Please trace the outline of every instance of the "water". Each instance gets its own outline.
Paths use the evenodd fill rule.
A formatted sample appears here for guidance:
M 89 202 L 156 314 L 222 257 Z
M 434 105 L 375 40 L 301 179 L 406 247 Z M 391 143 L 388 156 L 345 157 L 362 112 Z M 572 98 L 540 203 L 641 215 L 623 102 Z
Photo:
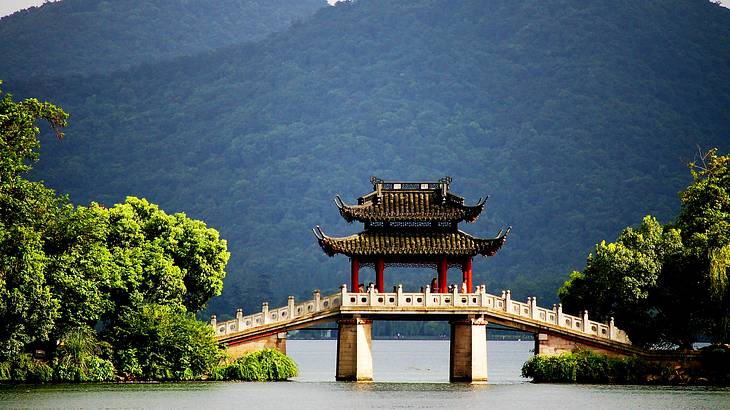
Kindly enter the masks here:
M 373 341 L 375 383 L 348 383 L 334 382 L 336 343 L 332 341 L 301 341 L 289 340 L 288 352 L 298 363 L 301 375 L 293 381 L 281 383 L 260 383 L 206 382 L 190 383 L 65 385 L 0 387 L 0 408 L 235 408 L 252 409 L 265 408 L 320 409 L 441 408 L 450 407 L 462 409 L 491 408 L 532 409 L 611 409 L 622 408 L 655 409 L 730 409 L 730 388 L 567 385 L 539 385 L 530 383 L 519 376 L 521 364 L 531 355 L 532 342 L 489 342 L 489 385 L 448 384 L 449 341 Z

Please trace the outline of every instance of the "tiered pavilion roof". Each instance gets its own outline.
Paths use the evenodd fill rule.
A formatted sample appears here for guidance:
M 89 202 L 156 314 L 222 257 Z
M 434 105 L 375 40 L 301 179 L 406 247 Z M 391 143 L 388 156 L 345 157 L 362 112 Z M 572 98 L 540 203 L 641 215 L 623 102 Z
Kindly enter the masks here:
M 435 182 L 409 182 L 387 181 L 372 177 L 373 191 L 359 198 L 357 205 L 349 205 L 336 195 L 335 202 L 343 218 L 349 222 L 358 221 L 363 223 L 365 228 L 362 232 L 346 237 L 329 237 L 318 225 L 313 231 L 326 255 L 333 256 L 339 253 L 350 257 L 352 264 L 352 286 L 357 289 L 357 272 L 361 264 L 374 266 L 376 270 L 378 291 L 383 291 L 383 270 L 385 265 L 437 265 L 439 272 L 438 289 L 445 292 L 447 266 L 461 266 L 464 273 L 464 282 L 471 292 L 471 275 L 472 257 L 478 255 L 493 256 L 505 242 L 510 229 L 502 230 L 493 238 L 477 238 L 458 229 L 459 221 L 475 222 L 484 208 L 487 198 L 481 198 L 472 206 L 465 205 L 465 199 L 448 191 L 452 179 L 447 177 Z

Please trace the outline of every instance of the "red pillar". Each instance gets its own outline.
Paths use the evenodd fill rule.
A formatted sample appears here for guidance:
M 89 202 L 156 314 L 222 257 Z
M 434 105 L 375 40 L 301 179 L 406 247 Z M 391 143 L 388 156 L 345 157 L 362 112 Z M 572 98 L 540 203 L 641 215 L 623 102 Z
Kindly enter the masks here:
M 439 289 L 439 293 L 447 293 L 448 289 L 448 280 L 447 276 L 448 266 L 446 256 L 439 261 L 438 270 Z
M 359 261 L 354 255 L 351 259 L 351 287 L 350 292 L 359 292 L 359 265 L 360 267 Z
M 473 293 L 472 270 L 472 259 L 470 256 L 466 261 L 463 266 L 463 279 L 466 283 L 467 293 Z
M 376 266 L 376 287 L 379 293 L 385 292 L 384 291 L 384 260 L 382 257 L 377 259 Z

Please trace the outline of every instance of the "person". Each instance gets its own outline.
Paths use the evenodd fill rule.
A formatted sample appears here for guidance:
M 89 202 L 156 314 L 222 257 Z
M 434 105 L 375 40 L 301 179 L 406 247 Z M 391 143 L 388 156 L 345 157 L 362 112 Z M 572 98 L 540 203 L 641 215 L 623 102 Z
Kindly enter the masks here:
M 358 286 L 358 291 L 359 293 L 363 293 L 365 292 L 365 288 L 363 283 L 360 283 Z
M 467 293 L 467 286 L 466 282 L 462 282 L 461 289 L 461 293 Z
M 438 286 L 437 279 L 434 277 L 431 282 L 430 288 L 432 293 L 438 293 Z

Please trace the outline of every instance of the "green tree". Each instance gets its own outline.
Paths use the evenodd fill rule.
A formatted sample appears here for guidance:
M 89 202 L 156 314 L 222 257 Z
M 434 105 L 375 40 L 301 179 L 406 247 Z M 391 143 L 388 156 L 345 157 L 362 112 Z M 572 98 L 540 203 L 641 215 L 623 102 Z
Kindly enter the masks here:
M 710 335 L 715 342 L 730 342 L 730 286 L 728 282 L 730 273 L 730 156 L 717 155 L 717 149 L 711 149 L 690 165 L 693 182 L 680 194 L 681 208 L 676 225 L 681 229 L 686 248 L 685 274 L 692 277 L 696 283 L 703 283 L 705 292 L 701 295 L 709 300 L 702 305 L 706 308 L 706 321 Z
M 602 242 L 588 258 L 585 269 L 581 272 L 574 272 L 558 293 L 567 310 L 588 309 L 603 321 L 610 315 L 627 331 L 634 342 L 647 345 L 672 344 L 688 349 L 701 336 L 710 336 L 714 342 L 725 343 L 730 339 L 730 286 L 728 282 L 730 263 L 730 157 L 717 155 L 717 149 L 712 149 L 690 165 L 693 182 L 680 193 L 681 208 L 674 224 L 662 227 L 654 218 L 646 217 L 638 229 L 627 228 L 613 244 Z
M 128 197 L 125 202 L 110 209 L 108 246 L 116 260 L 123 265 L 122 271 L 124 286 L 119 304 L 151 303 L 180 306 L 194 313 L 203 308 L 210 298 L 221 294 L 225 272 L 225 267 L 230 256 L 226 241 L 219 238 L 218 232 L 207 227 L 203 222 L 191 219 L 180 213 L 171 216 L 144 199 Z
M 41 234 L 29 227 L 0 225 L 0 361 L 10 358 L 23 352 L 26 346 L 32 343 L 46 341 L 57 317 L 59 304 L 52 296 L 44 275 L 46 259 L 42 249 Z
M 581 272 L 573 272 L 570 278 L 559 291 L 559 296 L 567 312 L 588 309 L 591 316 L 601 320 L 608 320 L 611 316 L 629 333 L 635 343 L 645 344 L 655 342 L 655 326 L 652 294 L 657 288 L 665 261 L 682 250 L 679 232 L 675 229 L 663 227 L 654 217 L 646 216 L 638 228 L 627 228 L 622 232 L 614 243 L 601 242 L 588 257 L 585 269 Z
M 60 129 L 66 125 L 67 115 L 55 106 L 32 99 L 16 102 L 7 94 L 0 101 L 0 243 L 0 373 L 13 380 L 21 380 L 26 376 L 47 381 L 49 366 L 30 371 L 28 351 L 38 344 L 52 350 L 55 379 L 65 381 L 92 381 L 109 380 L 115 372 L 111 362 L 102 357 L 112 355 L 93 329 L 102 321 L 104 328 L 101 338 L 108 338 L 120 350 L 116 356 L 124 373 L 152 378 L 189 379 L 210 373 L 220 358 L 212 331 L 206 324 L 195 320 L 193 312 L 203 308 L 210 298 L 220 294 L 229 255 L 226 242 L 202 222 L 188 218 L 183 214 L 168 215 L 147 200 L 131 197 L 109 209 L 95 203 L 76 207 L 40 182 L 30 182 L 23 176 L 38 158 L 39 140 L 35 120 L 46 119 L 59 138 L 63 137 Z
M 109 210 L 93 203 L 87 207 L 80 206 L 76 208 L 66 205 L 59 214 L 58 221 L 49 235 L 45 247 L 49 258 L 47 280 L 52 290 L 53 297 L 59 304 L 59 316 L 56 322 L 56 337 L 68 329 L 86 326 L 92 327 L 108 313 L 114 310 L 115 304 L 111 297 L 115 289 L 121 288 L 122 267 L 117 263 L 107 244 L 109 225 Z
M 36 99 L 26 99 L 19 102 L 13 101 L 11 94 L 3 93 L 0 88 L 0 129 L 2 140 L 0 147 L 0 184 L 5 186 L 14 182 L 24 173 L 31 169 L 30 163 L 37 161 L 40 143 L 37 137 L 40 131 L 36 124 L 39 119 L 46 120 L 58 137 L 62 139 L 64 135 L 61 129 L 67 125 L 68 115 L 61 109 L 47 102 L 41 102 Z
M 45 276 L 47 260 L 43 247 L 47 228 L 54 220 L 59 208 L 65 201 L 40 183 L 25 180 L 22 175 L 31 169 L 31 162 L 37 161 L 40 144 L 37 136 L 40 131 L 36 124 L 39 119 L 46 120 L 59 138 L 64 137 L 60 129 L 67 125 L 67 114 L 52 104 L 32 99 L 15 102 L 10 94 L 3 94 L 0 89 L 0 361 L 8 359 L 21 353 L 27 344 L 46 341 L 58 314 L 59 303 L 53 298 Z

